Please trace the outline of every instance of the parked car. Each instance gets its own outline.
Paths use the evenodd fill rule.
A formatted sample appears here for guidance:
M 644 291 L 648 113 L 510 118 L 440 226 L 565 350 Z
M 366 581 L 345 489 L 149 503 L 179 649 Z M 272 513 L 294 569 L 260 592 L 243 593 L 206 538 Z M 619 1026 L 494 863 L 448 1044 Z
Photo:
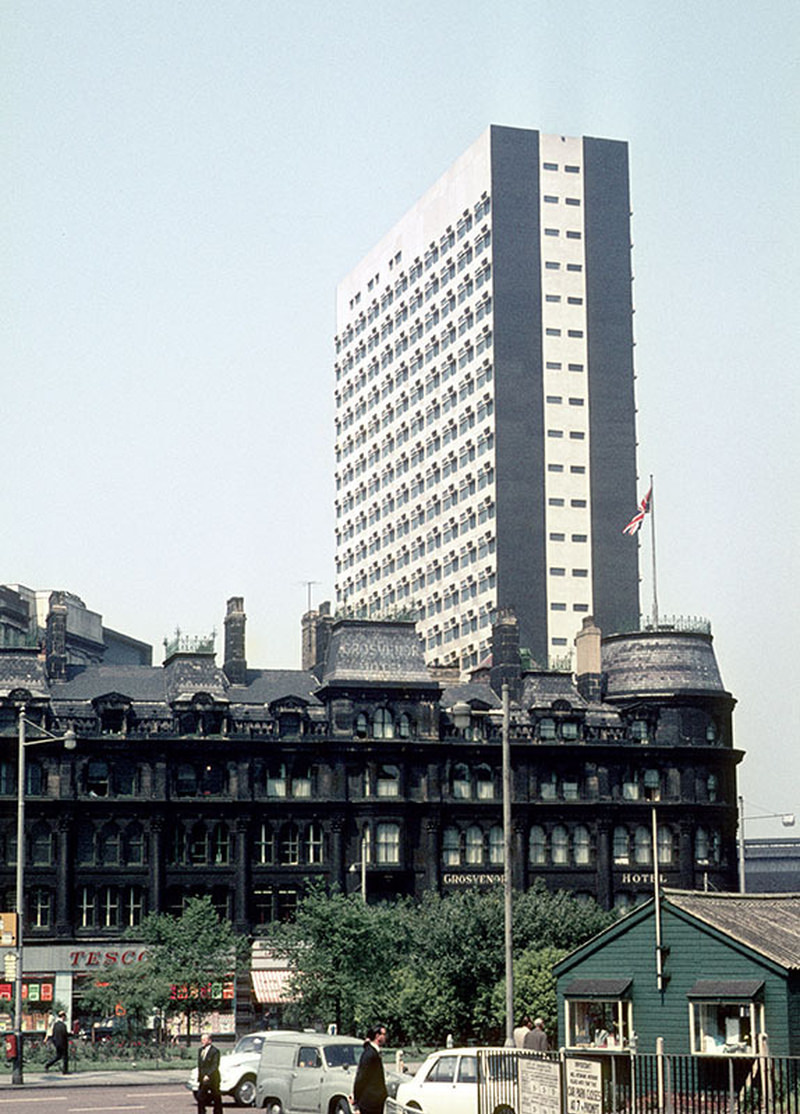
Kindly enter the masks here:
M 236 1104 L 242 1106 L 252 1106 L 255 1099 L 257 1070 L 262 1048 L 266 1037 L 271 1037 L 273 1032 L 254 1032 L 240 1038 L 230 1052 L 222 1054 L 220 1058 L 221 1094 L 231 1096 Z M 198 1088 L 198 1072 L 196 1066 L 188 1078 L 187 1085 L 196 1096 Z
M 350 1103 L 357 1066 L 364 1047 L 363 1041 L 354 1038 L 307 1032 L 273 1032 L 263 1044 L 258 1068 L 255 1103 L 272 1114 L 351 1114 L 352 1109 Z M 385 1074 L 389 1094 L 394 1095 L 403 1076 L 388 1069 Z
M 413 1110 L 428 1114 L 478 1114 L 479 1050 L 473 1047 L 439 1050 L 428 1056 L 413 1077 L 400 1083 L 391 1109 Z M 500 1055 L 489 1057 L 485 1068 L 494 1083 L 500 1083 L 516 1091 L 516 1059 L 505 1054 L 510 1050 L 490 1050 Z M 489 1108 L 488 1114 L 515 1114 L 514 1104 L 502 1099 Z

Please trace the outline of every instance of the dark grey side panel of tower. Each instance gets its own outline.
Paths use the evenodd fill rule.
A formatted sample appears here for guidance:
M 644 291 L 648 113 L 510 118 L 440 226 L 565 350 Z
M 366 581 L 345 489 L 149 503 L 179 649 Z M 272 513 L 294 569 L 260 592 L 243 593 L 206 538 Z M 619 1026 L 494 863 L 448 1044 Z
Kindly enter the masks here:
M 538 662 L 547 663 L 547 624 L 543 430 L 539 181 L 539 132 L 492 126 L 491 131 L 495 389 L 497 478 L 496 517 L 498 607 L 512 607 L 518 617 L 521 645 L 530 648 Z
M 605 634 L 634 628 L 639 618 L 638 551 L 636 540 L 621 533 L 637 506 L 636 447 L 632 328 L 632 310 L 628 149 L 624 142 L 584 138 L 584 178 L 587 330 L 588 345 L 593 588 L 595 620 Z

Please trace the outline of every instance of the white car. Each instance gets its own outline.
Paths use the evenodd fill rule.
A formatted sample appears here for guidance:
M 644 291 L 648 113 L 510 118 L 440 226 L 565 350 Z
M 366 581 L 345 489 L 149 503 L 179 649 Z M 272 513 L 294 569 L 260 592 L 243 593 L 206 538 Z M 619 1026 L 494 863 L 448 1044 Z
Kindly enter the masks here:
M 429 1055 L 411 1079 L 400 1083 L 391 1110 L 419 1111 L 423 1114 L 478 1114 L 479 1050 L 473 1047 L 440 1050 Z M 515 1114 L 514 1105 L 516 1101 L 516 1059 L 505 1055 L 509 1050 L 481 1050 L 481 1054 L 490 1051 L 489 1057 L 483 1057 L 484 1069 L 492 1083 L 503 1085 L 503 1089 L 510 1091 L 509 1098 L 496 1100 L 489 1110 L 489 1114 Z
M 253 1105 L 255 1098 L 257 1069 L 265 1037 L 272 1035 L 268 1032 L 254 1032 L 240 1038 L 236 1043 L 232 1051 L 221 1055 L 220 1060 L 221 1094 L 231 1096 L 236 1104 L 242 1106 Z M 190 1075 L 186 1084 L 195 1096 L 198 1089 L 198 1073 L 196 1067 Z

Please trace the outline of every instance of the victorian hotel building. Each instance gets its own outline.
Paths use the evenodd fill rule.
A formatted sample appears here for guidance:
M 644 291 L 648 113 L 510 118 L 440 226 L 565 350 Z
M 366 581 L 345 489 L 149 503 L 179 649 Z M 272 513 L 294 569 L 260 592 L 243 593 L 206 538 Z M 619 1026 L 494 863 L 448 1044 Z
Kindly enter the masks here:
M 141 962 L 134 930 L 149 911 L 179 914 L 190 896 L 209 894 L 217 911 L 251 936 L 277 919 L 290 917 L 309 879 L 375 900 L 498 885 L 503 878 L 500 682 L 511 687 L 513 886 L 523 890 L 537 881 L 596 899 L 605 907 L 629 905 L 652 893 L 655 857 L 663 884 L 681 888 L 736 888 L 736 762 L 731 731 L 732 698 L 721 681 L 709 632 L 656 630 L 603 637 L 588 616 L 578 637 L 575 673 L 539 668 L 520 652 L 518 623 L 511 612 L 500 612 L 493 626 L 492 665 L 465 676 L 428 668 L 413 621 L 334 618 L 325 607 L 305 617 L 307 669 L 253 669 L 246 659 L 244 601 L 228 600 L 223 663 L 218 665 L 212 640 L 175 639 L 161 664 L 103 661 L 103 646 L 74 654 L 68 617 L 80 617 L 80 600 L 53 593 L 45 629 L 26 641 L 3 630 L 0 666 L 0 884 L 4 912 L 13 910 L 15 889 L 18 716 L 24 710 L 28 740 L 75 730 L 78 745 L 68 751 L 58 738 L 25 748 L 24 990 L 26 1027 L 40 1030 L 53 1001 L 67 1008 L 71 1021 L 89 1021 L 81 1000 L 85 986 L 111 965 Z M 245 1030 L 268 1008 L 278 1015 L 280 994 L 270 990 L 270 972 L 255 969 L 225 989 L 211 1024 L 221 1034 Z M 0 997 L 10 1007 L 13 983 L 7 966 Z

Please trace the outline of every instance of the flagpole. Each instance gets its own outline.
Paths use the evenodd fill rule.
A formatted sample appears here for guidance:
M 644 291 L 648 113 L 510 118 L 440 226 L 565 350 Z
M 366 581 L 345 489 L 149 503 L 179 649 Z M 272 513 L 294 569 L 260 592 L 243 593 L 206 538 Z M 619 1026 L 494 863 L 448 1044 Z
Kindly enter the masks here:
M 658 609 L 657 586 L 656 546 L 655 525 L 655 507 L 653 477 L 651 473 L 650 478 L 650 505 L 651 539 L 652 583 L 653 600 L 652 607 L 652 621 L 654 630 L 658 630 L 659 626 L 659 614 Z

